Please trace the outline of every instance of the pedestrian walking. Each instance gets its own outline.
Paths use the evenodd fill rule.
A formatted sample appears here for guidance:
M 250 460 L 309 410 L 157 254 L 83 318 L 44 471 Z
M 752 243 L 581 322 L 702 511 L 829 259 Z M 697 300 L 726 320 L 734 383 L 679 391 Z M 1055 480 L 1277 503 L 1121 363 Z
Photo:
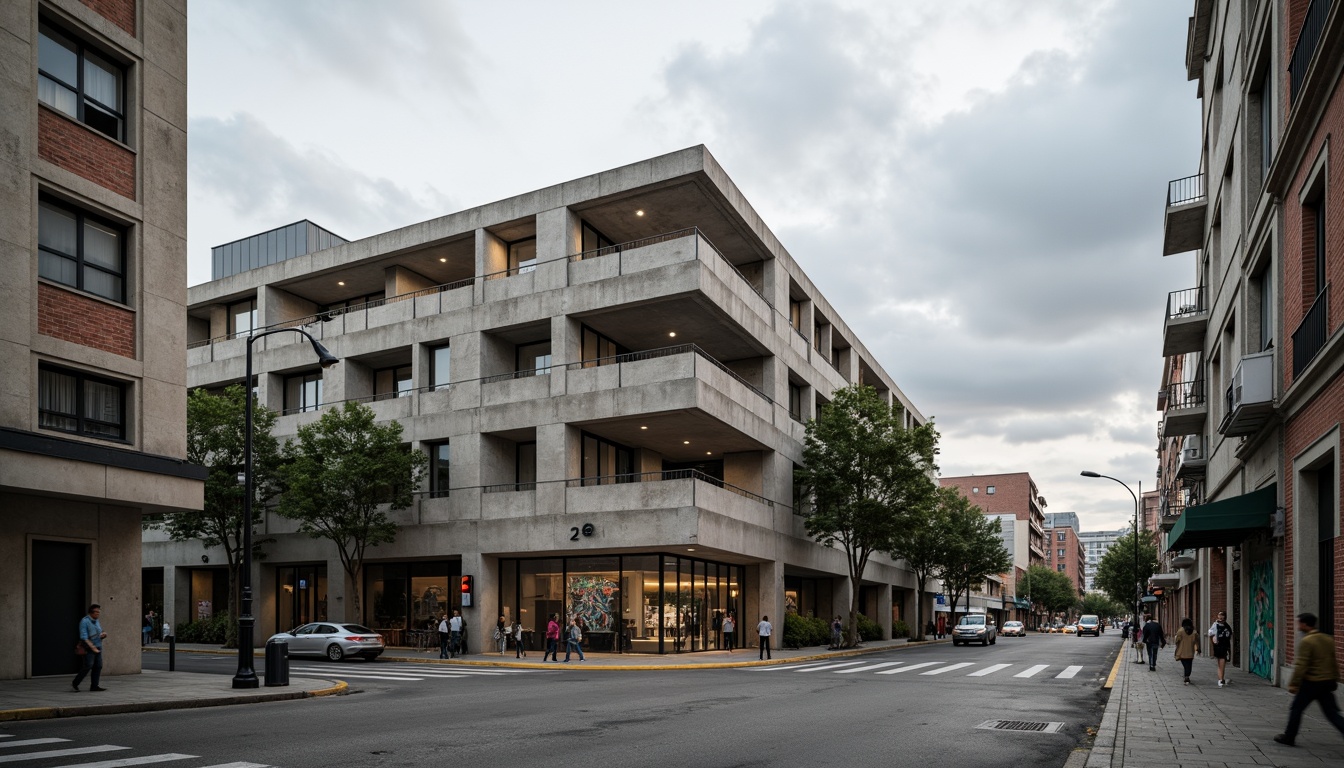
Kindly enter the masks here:
M 1226 622 L 1226 612 L 1220 611 L 1216 614 L 1216 619 L 1210 628 L 1208 634 L 1211 639 L 1211 652 L 1217 662 L 1218 672 L 1218 687 L 1225 687 L 1227 683 L 1225 674 L 1226 664 L 1231 657 L 1232 635 L 1231 626 Z
M 736 627 L 734 615 L 730 612 L 724 618 L 722 624 L 722 630 L 724 637 L 724 644 L 730 654 L 733 652 L 734 646 L 735 631 Z
M 448 620 L 448 625 L 450 637 L 449 642 L 449 658 L 455 658 L 459 653 L 465 654 L 463 647 L 463 627 L 464 623 L 459 610 L 454 610 L 452 617 Z
M 1189 686 L 1194 656 L 1199 652 L 1199 640 L 1191 618 L 1183 618 L 1181 628 L 1174 634 L 1175 658 L 1181 662 L 1183 669 L 1183 683 Z
M 107 636 L 100 623 L 101 608 L 99 604 L 92 604 L 80 622 L 76 654 L 82 657 L 83 666 L 72 682 L 73 691 L 79 692 L 79 686 L 87 675 L 91 683 L 90 692 L 101 692 L 107 690 L 99 685 L 103 664 L 103 642 Z
M 841 647 L 843 642 L 843 625 L 840 615 L 836 615 L 831 624 L 831 642 L 830 649 L 837 649 Z
M 520 622 L 515 621 L 512 630 L 512 634 L 515 646 L 515 652 L 516 658 L 525 658 L 526 654 L 523 642 L 524 636 L 523 628 Z
M 576 619 L 571 618 L 567 632 L 566 645 L 566 656 L 565 663 L 569 663 L 571 659 L 571 653 L 577 653 L 580 661 L 585 661 L 584 655 L 581 645 L 583 637 L 582 630 Z
M 505 655 L 510 632 L 510 628 L 504 616 L 501 615 L 498 619 L 496 628 L 494 632 L 494 639 L 498 645 L 499 653 L 501 656 Z
M 1145 663 L 1145 657 L 1144 644 L 1142 640 L 1142 623 L 1137 620 L 1131 625 L 1130 634 L 1135 655 L 1135 663 Z
M 771 658 L 771 651 L 770 644 L 773 628 L 767 616 L 763 615 L 762 620 L 758 623 L 759 651 L 761 660 L 767 660 Z
M 1317 630 L 1317 616 L 1308 612 L 1297 616 L 1297 630 L 1304 634 L 1298 643 L 1293 674 L 1288 685 L 1289 692 L 1295 694 L 1290 710 L 1289 719 L 1285 732 L 1274 737 L 1273 741 L 1293 747 L 1303 714 L 1313 701 L 1318 702 L 1326 719 L 1344 735 L 1344 721 L 1333 693 L 1338 687 L 1339 673 L 1332 636 Z
M 143 617 L 142 626 L 142 645 L 147 645 L 153 643 L 153 637 L 156 621 L 155 613 L 151 610 Z
M 560 637 L 560 627 L 557 614 L 550 614 L 546 631 L 546 649 L 543 658 L 543 662 L 546 662 L 549 656 L 551 663 L 559 663 L 558 658 L 558 644 Z
M 448 615 L 444 613 L 438 625 L 437 630 L 439 638 L 440 648 L 440 659 L 449 659 L 450 629 Z
M 1147 649 L 1148 662 L 1150 671 L 1155 671 L 1159 648 L 1165 648 L 1167 643 L 1164 631 L 1159 622 L 1150 615 L 1145 617 L 1145 622 L 1142 629 L 1141 638 Z

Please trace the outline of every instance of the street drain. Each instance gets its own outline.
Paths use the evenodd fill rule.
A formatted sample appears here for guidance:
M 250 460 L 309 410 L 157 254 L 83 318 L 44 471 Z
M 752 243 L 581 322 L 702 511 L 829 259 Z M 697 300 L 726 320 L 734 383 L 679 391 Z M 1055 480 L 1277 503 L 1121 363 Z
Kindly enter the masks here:
M 978 725 L 976 729 L 982 729 L 1006 731 L 1037 733 L 1057 733 L 1063 728 L 1064 722 L 1042 722 L 1007 720 L 989 720 Z

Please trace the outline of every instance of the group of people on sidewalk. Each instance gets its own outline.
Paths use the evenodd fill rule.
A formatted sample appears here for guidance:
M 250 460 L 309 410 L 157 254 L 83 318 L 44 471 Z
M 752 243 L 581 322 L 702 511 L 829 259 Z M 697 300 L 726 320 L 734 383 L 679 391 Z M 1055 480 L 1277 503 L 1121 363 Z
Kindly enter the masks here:
M 1303 715 L 1313 702 L 1319 705 L 1327 721 L 1344 735 L 1344 719 L 1334 695 L 1340 677 L 1333 636 L 1318 630 L 1318 618 L 1309 612 L 1297 615 L 1296 627 L 1301 636 L 1297 646 L 1294 668 L 1286 689 L 1295 696 L 1290 706 L 1288 722 L 1284 732 L 1274 737 L 1275 742 L 1289 746 L 1294 746 Z M 1147 663 L 1150 671 L 1156 671 L 1158 651 L 1167 645 L 1166 635 L 1160 623 L 1150 615 L 1145 615 L 1141 624 L 1126 623 L 1125 637 L 1133 643 L 1136 663 Z M 1232 650 L 1232 631 L 1224 611 L 1219 611 L 1208 632 L 1212 654 L 1217 663 L 1219 689 L 1227 686 L 1226 666 Z M 1200 653 L 1200 640 L 1191 618 L 1184 618 L 1173 638 L 1175 659 L 1182 663 L 1183 685 L 1190 685 L 1194 657 Z

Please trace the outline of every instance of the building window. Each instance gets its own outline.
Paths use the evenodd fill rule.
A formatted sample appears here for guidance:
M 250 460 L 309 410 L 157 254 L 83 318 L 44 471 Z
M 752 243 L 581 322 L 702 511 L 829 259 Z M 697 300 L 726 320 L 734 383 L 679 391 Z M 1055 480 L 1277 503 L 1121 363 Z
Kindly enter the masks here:
M 87 375 L 76 371 L 52 368 L 39 366 L 39 427 L 104 439 L 124 440 L 126 436 L 126 411 L 125 404 L 127 387 L 125 383 Z
M 532 237 L 508 243 L 508 275 L 515 275 L 533 271 L 537 263 L 536 250 L 536 238 Z
M 284 400 L 284 413 L 289 414 L 316 410 L 322 403 L 322 373 L 318 371 L 285 377 Z
M 1056 566 L 1058 572 L 1065 572 L 1066 568 L 1065 564 L 1061 563 Z
M 582 329 L 582 366 L 586 368 L 611 364 L 617 362 L 617 356 L 627 351 L 615 342 L 585 325 Z
M 581 226 L 581 253 L 596 256 L 605 255 L 606 249 L 610 249 L 616 244 L 585 221 Z
M 248 336 L 252 331 L 257 329 L 257 303 L 255 299 L 245 301 L 232 304 L 228 306 L 229 332 L 230 337 Z
M 1057 551 L 1057 556 L 1062 559 L 1066 556 L 1065 553 L 1065 549 L 1061 548 L 1060 547 Z
M 433 390 L 446 389 L 450 383 L 450 345 L 445 345 L 433 347 L 430 354 L 431 374 L 431 385 Z
M 44 199 L 39 202 L 39 274 L 44 278 L 88 292 L 119 303 L 125 303 L 124 277 L 125 269 L 124 230 L 98 218 L 75 209 L 65 207 Z
M 802 327 L 802 316 L 803 302 L 799 301 L 791 300 L 789 306 L 789 313 L 790 323 L 794 330 L 801 333 Z
M 633 468 L 633 451 L 629 448 L 585 432 L 582 437 L 582 486 L 631 482 L 636 479 L 632 476 Z
M 991 485 L 986 487 L 986 493 L 989 495 L 994 495 L 996 490 L 996 486 Z
M 124 70 L 65 34 L 44 23 L 39 28 L 39 61 L 38 98 L 40 102 L 118 141 L 124 140 Z
M 528 344 L 522 344 L 517 347 L 516 371 L 520 373 L 532 372 L 536 375 L 542 375 L 550 373 L 551 359 L 551 342 L 547 340 Z
M 430 494 L 432 498 L 449 497 L 450 485 L 450 446 L 448 442 L 430 445 Z
M 789 382 L 789 415 L 796 421 L 803 421 L 804 386 Z
M 1258 312 L 1259 328 L 1259 351 L 1266 351 L 1271 349 L 1274 331 L 1274 319 L 1273 315 L 1274 307 L 1270 271 L 1268 268 L 1252 278 L 1253 285 L 1259 302 Z
M 515 480 L 517 490 L 534 490 L 536 482 L 536 441 L 516 444 L 516 475 Z
M 375 372 L 375 400 L 384 400 L 411 395 L 412 385 L 412 370 L 410 365 L 380 370 Z
M 1057 541 L 1064 542 L 1066 539 L 1066 533 L 1063 531 L 1056 532 Z

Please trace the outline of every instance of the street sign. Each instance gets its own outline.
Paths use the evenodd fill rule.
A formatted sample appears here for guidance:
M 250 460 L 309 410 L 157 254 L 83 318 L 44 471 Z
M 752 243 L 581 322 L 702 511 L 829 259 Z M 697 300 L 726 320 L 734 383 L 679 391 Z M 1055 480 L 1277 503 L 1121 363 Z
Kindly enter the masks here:
M 1141 602 L 1146 603 L 1154 603 L 1159 602 L 1160 598 L 1154 595 L 1147 595 L 1142 598 Z

